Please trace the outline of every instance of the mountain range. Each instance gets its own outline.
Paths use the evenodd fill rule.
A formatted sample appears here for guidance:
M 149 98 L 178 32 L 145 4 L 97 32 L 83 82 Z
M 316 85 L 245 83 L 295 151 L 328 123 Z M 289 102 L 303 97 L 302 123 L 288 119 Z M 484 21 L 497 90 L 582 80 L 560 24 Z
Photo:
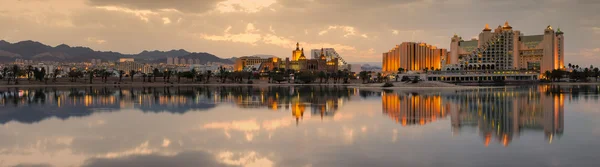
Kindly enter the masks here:
M 96 51 L 86 47 L 74 47 L 64 44 L 59 45 L 54 47 L 30 40 L 13 43 L 11 43 L 0 39 L 0 63 L 11 62 L 16 60 L 14 59 L 22 59 L 38 61 L 76 62 L 90 61 L 92 59 L 99 59 L 103 61 L 115 61 L 121 58 L 133 58 L 137 61 L 141 62 L 158 63 L 166 63 L 166 57 L 174 57 L 200 59 L 201 63 L 212 62 L 216 62 L 228 64 L 233 64 L 232 59 L 222 59 L 212 54 L 203 52 L 199 53 L 191 52 L 182 49 L 166 51 L 143 51 L 137 54 L 123 54 L 118 52 L 106 51 Z

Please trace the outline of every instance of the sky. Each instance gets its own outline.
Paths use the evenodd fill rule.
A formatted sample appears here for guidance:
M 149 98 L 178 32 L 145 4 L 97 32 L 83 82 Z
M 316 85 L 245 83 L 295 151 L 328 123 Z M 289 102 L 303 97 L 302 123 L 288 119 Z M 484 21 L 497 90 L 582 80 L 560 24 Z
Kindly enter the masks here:
M 457 34 L 465 39 L 476 37 L 487 23 L 494 27 L 508 21 L 515 30 L 519 30 L 526 35 L 539 35 L 548 25 L 561 28 L 565 33 L 565 41 L 566 63 L 579 64 L 583 66 L 600 65 L 600 13 L 596 11 L 600 6 L 600 0 L 378 0 L 368 1 L 364 0 L 96 0 L 0 0 L 0 39 L 12 42 L 32 40 L 55 46 L 63 43 L 73 46 L 86 46 L 96 50 L 129 53 L 138 53 L 144 50 L 161 50 L 184 49 L 193 52 L 207 52 L 223 58 L 236 57 L 260 54 L 266 54 L 289 58 L 298 41 L 305 50 L 325 48 L 335 48 L 347 62 L 381 62 L 381 54 L 403 42 L 424 42 L 443 48 L 449 48 L 451 35 Z

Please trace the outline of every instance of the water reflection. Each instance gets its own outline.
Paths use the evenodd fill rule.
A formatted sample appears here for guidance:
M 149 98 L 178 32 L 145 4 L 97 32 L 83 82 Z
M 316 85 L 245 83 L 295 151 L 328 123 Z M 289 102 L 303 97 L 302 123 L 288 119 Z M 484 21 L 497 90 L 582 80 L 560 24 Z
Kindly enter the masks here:
M 513 138 L 529 130 L 544 132 L 546 140 L 550 142 L 556 137 L 560 137 L 563 133 L 564 127 L 564 111 L 565 89 L 579 93 L 581 89 L 563 88 L 556 86 L 541 86 L 539 87 L 522 87 L 509 90 L 503 89 L 488 89 L 462 90 L 449 93 L 433 93 L 421 95 L 417 93 L 388 93 L 384 92 L 382 97 L 383 113 L 387 115 L 392 119 L 403 126 L 412 125 L 423 125 L 441 118 L 445 118 L 447 114 L 451 115 L 452 134 L 459 134 L 466 129 L 477 129 L 487 147 L 493 138 L 506 147 Z M 586 94 L 596 92 L 597 95 L 597 89 L 589 89 L 592 87 L 586 87 L 582 89 Z
M 409 166 L 437 166 L 426 159 L 414 157 L 436 156 L 448 166 L 466 166 L 457 160 L 467 156 L 483 158 L 481 152 L 500 154 L 519 153 L 531 145 L 560 157 L 585 157 L 574 152 L 600 149 L 593 139 L 600 137 L 600 121 L 583 113 L 598 110 L 588 106 L 597 104 L 600 91 L 599 86 L 533 86 L 460 90 L 428 91 L 424 90 L 388 91 L 325 86 L 237 87 L 208 87 L 151 87 L 129 88 L 110 87 L 46 88 L 0 88 L 0 161 L 0 166 L 10 166 L 25 162 L 49 162 L 53 166 L 117 166 L 180 163 L 174 166 L 201 166 L 209 162 L 213 166 L 246 166 L 250 164 L 261 166 L 354 166 L 403 164 Z M 511 146 L 494 150 L 494 145 Z M 519 159 L 519 155 L 509 154 L 510 158 Z M 195 159 L 218 160 L 201 162 Z M 440 149 L 448 152 L 427 151 Z M 588 105 L 580 108 L 574 104 Z

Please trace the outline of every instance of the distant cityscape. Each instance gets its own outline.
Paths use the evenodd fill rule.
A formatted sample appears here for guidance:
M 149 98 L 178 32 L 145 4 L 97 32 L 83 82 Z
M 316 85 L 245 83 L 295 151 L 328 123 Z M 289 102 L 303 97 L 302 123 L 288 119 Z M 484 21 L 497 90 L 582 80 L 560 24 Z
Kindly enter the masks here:
M 549 71 L 558 70 L 567 70 L 564 61 L 564 32 L 559 28 L 555 31 L 553 27 L 547 26 L 543 31 L 543 35 L 524 35 L 506 22 L 493 30 L 486 24 L 478 37 L 467 41 L 455 34 L 451 39 L 450 50 L 424 43 L 410 42 L 403 42 L 382 54 L 382 67 L 366 64 L 350 64 L 333 48 L 311 49 L 308 56 L 305 52 L 300 43 L 296 43 L 296 48 L 292 51 L 290 57 L 282 58 L 275 56 L 245 56 L 237 58 L 225 59 L 217 58 L 213 55 L 198 55 L 180 50 L 166 53 L 158 52 L 151 53 L 145 51 L 136 56 L 117 55 L 118 59 L 112 61 L 101 58 L 92 58 L 87 61 L 74 62 L 70 61 L 53 61 L 42 57 L 64 58 L 70 55 L 65 53 L 58 54 L 50 52 L 42 53 L 33 56 L 36 60 L 17 58 L 12 62 L 0 64 L 0 68 L 6 69 L 16 65 L 25 68 L 44 69 L 48 75 L 58 71 L 63 75 L 74 70 L 79 71 L 104 70 L 119 76 L 122 70 L 126 75 L 151 73 L 153 71 L 195 72 L 202 73 L 209 71 L 226 71 L 233 72 L 238 71 L 260 73 L 267 71 L 288 71 L 317 73 L 321 72 L 330 73 L 345 71 L 354 75 L 367 70 L 371 76 L 380 75 L 387 78 L 396 78 L 402 76 L 406 76 L 424 79 L 431 81 L 454 82 L 529 81 L 536 81 L 543 78 L 549 78 Z M 152 56 L 153 60 L 139 59 L 142 55 Z M 78 48 L 60 45 L 53 49 Z M 92 51 L 92 53 L 103 54 L 108 53 Z M 207 60 L 210 56 L 214 61 Z

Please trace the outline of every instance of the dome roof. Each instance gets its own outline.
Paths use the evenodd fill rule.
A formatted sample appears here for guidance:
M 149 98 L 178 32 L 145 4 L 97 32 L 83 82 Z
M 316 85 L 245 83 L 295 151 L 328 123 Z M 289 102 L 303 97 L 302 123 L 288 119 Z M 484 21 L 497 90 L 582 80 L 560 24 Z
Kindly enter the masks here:
M 564 34 L 564 32 L 562 32 L 560 28 L 558 28 L 556 33 L 559 34 Z
M 511 29 L 513 28 L 509 25 L 508 21 L 506 21 L 503 27 L 505 29 Z
M 485 29 L 484 27 L 483 31 L 491 31 L 490 27 L 489 29 L 489 24 L 485 24 Z

